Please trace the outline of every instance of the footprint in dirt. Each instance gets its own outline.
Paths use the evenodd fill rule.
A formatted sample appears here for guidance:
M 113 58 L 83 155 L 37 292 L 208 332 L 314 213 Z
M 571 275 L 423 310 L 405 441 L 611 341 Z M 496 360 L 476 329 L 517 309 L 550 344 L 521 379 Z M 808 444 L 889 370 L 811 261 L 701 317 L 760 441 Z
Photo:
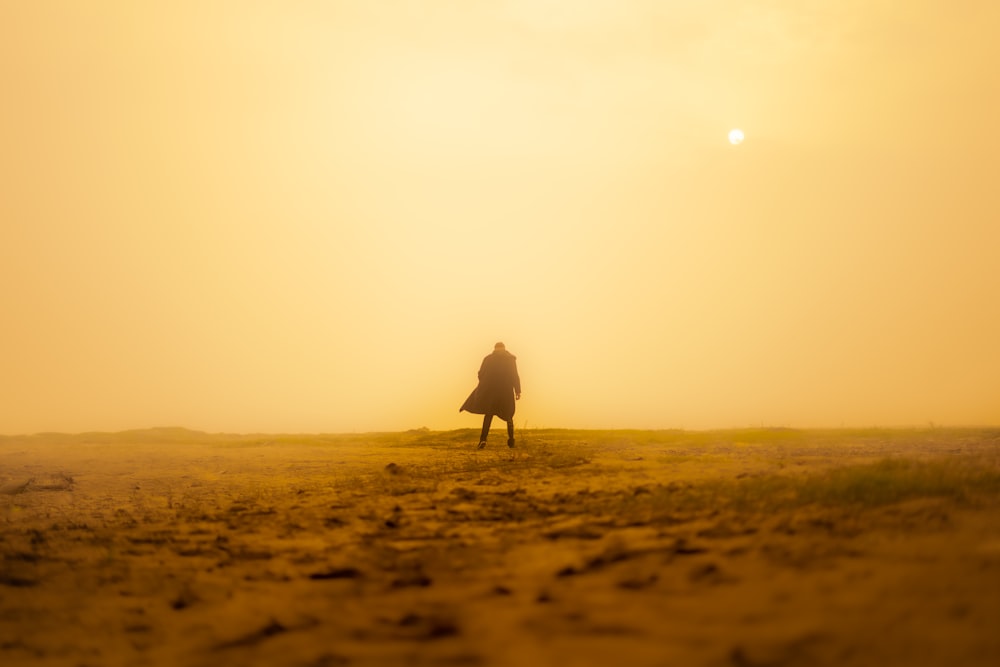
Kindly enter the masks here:
M 432 640 L 456 636 L 461 633 L 456 622 L 447 616 L 431 614 L 427 615 L 411 612 L 402 616 L 395 624 L 397 629 L 394 634 L 401 638 L 417 640 Z
M 691 582 L 696 584 L 717 585 L 737 582 L 735 578 L 725 574 L 717 564 L 709 562 L 693 568 L 689 573 L 688 577 Z

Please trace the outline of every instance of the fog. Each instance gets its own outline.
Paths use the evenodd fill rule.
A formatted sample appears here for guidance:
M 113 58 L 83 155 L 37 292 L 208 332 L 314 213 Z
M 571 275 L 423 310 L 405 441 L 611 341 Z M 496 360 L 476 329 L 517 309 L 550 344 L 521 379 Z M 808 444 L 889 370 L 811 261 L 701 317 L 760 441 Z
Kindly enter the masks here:
M 120 2 L 8 3 L 0 8 L 0 371 L 0 433 L 106 430 L 175 425 L 210 431 L 329 432 L 477 427 L 477 417 L 457 413 L 484 355 L 500 340 L 517 356 L 524 390 L 515 419 L 519 427 L 676 428 L 996 424 L 1000 413 L 1000 281 L 998 277 L 1000 140 L 996 3 L 913 1 L 900 10 L 869 2 L 510 1 L 500 2 L 173 3 L 124 7 Z M 737 126 L 746 142 L 730 146 L 726 135 Z

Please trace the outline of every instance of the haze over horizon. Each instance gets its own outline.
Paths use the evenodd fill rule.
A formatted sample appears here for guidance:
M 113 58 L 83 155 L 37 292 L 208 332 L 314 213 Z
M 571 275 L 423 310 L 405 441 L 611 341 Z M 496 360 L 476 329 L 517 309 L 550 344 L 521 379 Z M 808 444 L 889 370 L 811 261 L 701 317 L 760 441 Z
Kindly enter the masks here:
M 349 432 L 478 427 L 478 417 L 458 412 L 482 359 L 500 339 L 517 355 L 524 391 L 515 420 L 519 427 L 674 428 L 983 425 L 1000 424 L 1000 195 L 1000 79 L 999 4 L 983 0 L 954 4 L 917 0 L 899 8 L 880 2 L 513 0 L 450 2 L 53 2 L 0 5 L 0 373 L 0 433 L 110 431 L 171 425 L 211 432 Z M 726 141 L 733 127 L 746 133 L 739 147 Z

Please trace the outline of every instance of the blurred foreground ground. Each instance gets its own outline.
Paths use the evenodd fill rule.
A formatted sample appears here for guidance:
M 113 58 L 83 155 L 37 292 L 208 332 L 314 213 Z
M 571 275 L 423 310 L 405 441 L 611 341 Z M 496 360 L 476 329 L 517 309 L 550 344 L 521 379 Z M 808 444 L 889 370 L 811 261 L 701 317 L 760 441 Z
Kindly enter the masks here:
M 294 436 L 226 436 L 164 429 L 129 433 L 0 437 L 0 665 L 300 666 L 365 665 L 733 665 L 1000 665 L 1000 430 L 656 432 L 526 431 L 511 452 L 497 433 L 486 451 L 474 451 L 475 432 Z

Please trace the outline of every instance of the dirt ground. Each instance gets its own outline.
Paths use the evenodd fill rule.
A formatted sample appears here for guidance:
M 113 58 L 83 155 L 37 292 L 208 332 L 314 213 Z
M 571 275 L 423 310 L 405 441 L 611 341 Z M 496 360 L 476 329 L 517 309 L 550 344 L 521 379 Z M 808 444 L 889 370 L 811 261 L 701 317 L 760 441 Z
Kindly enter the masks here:
M 485 451 L 476 451 L 474 431 L 312 436 L 229 436 L 162 429 L 129 433 L 0 437 L 0 665 L 300 666 L 369 665 L 715 665 L 732 667 L 798 665 L 1000 665 L 1000 487 L 987 476 L 966 490 L 952 476 L 894 497 L 826 474 L 850 465 L 864 473 L 885 459 L 926 462 L 926 476 L 959 463 L 969 470 L 1000 472 L 1000 430 L 640 432 L 526 431 L 512 452 L 498 434 Z M 842 501 L 784 498 L 796 479 L 802 488 L 862 488 Z

